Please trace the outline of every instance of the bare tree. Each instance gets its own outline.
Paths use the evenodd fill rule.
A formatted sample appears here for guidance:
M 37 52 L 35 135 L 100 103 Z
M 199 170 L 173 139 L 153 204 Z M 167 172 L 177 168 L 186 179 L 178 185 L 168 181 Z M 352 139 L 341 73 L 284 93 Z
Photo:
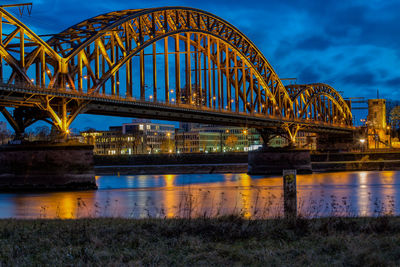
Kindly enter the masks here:
M 225 145 L 229 148 L 234 150 L 236 143 L 237 145 L 238 140 L 237 136 L 233 134 L 232 134 L 228 136 L 225 141 Z
M 161 147 L 161 151 L 165 153 L 171 152 L 175 150 L 175 146 L 174 142 L 170 139 L 168 138 L 166 138 L 162 140 Z
M 390 112 L 389 121 L 395 129 L 399 128 L 400 124 L 400 106 L 395 106 L 397 107 L 392 108 Z
M 48 126 L 38 126 L 37 128 L 36 126 L 34 133 L 37 140 L 43 141 L 47 141 L 49 138 L 50 134 L 50 130 Z

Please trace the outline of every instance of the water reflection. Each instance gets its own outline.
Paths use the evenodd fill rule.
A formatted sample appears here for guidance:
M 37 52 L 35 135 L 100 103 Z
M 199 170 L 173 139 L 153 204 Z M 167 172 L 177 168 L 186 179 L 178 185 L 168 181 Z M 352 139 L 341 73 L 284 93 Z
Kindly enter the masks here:
M 96 191 L 90 191 L 23 194 L 0 194 L 0 217 L 33 218 L 60 218 L 67 219 L 71 218 L 112 216 L 117 217 L 177 217 L 216 216 L 224 214 L 239 214 L 247 218 L 261 218 L 282 216 L 282 177 L 250 176 L 246 174 L 194 174 L 192 175 L 144 175 L 122 176 L 101 176 L 95 177 L 100 189 Z M 361 215 L 370 216 L 385 214 L 399 214 L 399 206 L 400 172 L 383 171 L 385 172 L 349 172 L 297 175 L 299 213 L 305 216 L 328 216 L 332 215 L 347 216 Z

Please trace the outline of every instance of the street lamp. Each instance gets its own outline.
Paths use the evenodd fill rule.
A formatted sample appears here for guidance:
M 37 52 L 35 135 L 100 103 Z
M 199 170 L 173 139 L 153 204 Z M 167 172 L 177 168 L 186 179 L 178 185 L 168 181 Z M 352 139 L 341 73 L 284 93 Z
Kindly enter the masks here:
M 364 144 L 366 140 L 363 138 L 362 138 L 359 140 L 361 144 L 361 151 L 364 152 Z
M 246 140 L 245 144 L 245 148 L 246 146 L 248 151 L 248 133 L 247 129 L 244 129 L 242 133 L 243 133 L 245 137 L 245 142 Z

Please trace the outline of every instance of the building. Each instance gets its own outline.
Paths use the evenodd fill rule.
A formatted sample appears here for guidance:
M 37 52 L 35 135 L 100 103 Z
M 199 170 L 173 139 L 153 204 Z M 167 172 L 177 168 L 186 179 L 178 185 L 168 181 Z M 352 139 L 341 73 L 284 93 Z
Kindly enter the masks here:
M 122 133 L 125 135 L 131 135 L 134 137 L 139 137 L 143 139 L 143 143 L 146 148 L 144 153 L 170 153 L 175 152 L 175 126 L 170 124 L 165 124 L 153 123 L 149 120 L 138 119 L 131 122 L 133 123 L 122 124 Z
M 191 123 L 181 123 L 179 129 L 175 129 L 174 125 L 154 123 L 149 120 L 133 120 L 132 123 L 126 123 L 121 126 L 111 126 L 108 131 L 97 131 L 93 130 L 87 131 L 81 133 L 87 143 L 94 145 L 94 153 L 98 155 L 119 155 L 140 154 L 163 153 L 211 153 L 251 151 L 259 148 L 263 145 L 260 134 L 255 129 L 210 125 L 206 125 Z M 298 147 L 309 149 L 316 149 L 316 138 L 314 134 L 299 132 L 296 142 Z M 283 147 L 289 144 L 287 139 L 279 136 L 271 140 L 269 146 L 276 147 Z
M 386 110 L 386 99 L 368 99 L 368 113 L 366 125 L 367 137 L 367 147 L 371 149 L 386 148 L 391 147 L 390 132 L 390 126 L 387 125 Z
M 367 120 L 369 127 L 376 129 L 386 129 L 386 100 L 384 99 L 369 99 L 368 102 L 368 115 Z
M 202 126 L 202 124 L 198 123 L 183 122 L 179 122 L 179 129 L 184 130 L 182 131 L 188 132 L 195 128 L 201 128 Z
M 92 144 L 94 147 L 94 154 L 99 155 L 116 155 L 131 154 L 138 153 L 138 149 L 140 152 L 140 145 L 138 148 L 137 143 L 133 138 L 133 136 L 123 135 L 121 131 L 110 130 L 108 131 L 97 131 L 93 130 L 89 131 L 81 132 L 81 135 L 84 137 L 85 143 Z
M 295 143 L 295 147 L 299 148 L 312 150 L 316 150 L 317 146 L 317 135 L 314 133 L 303 132 L 299 131 L 297 134 Z M 274 138 L 272 138 L 269 144 L 270 147 L 283 147 L 288 146 L 289 142 L 288 139 L 281 136 L 277 136 Z
M 3 144 L 7 144 L 12 138 L 10 131 L 7 128 L 7 123 L 2 121 L 0 121 L 0 145 Z
M 0 132 L 7 132 L 7 123 L 2 121 L 0 121 Z
M 259 148 L 264 144 L 259 133 L 258 133 L 256 129 L 249 129 L 237 127 L 230 127 L 211 125 L 206 125 L 187 123 L 181 123 L 179 129 L 176 134 L 176 142 L 177 152 L 182 153 L 191 153 L 228 152 L 251 151 Z M 296 140 L 295 146 L 300 148 L 314 150 L 316 149 L 316 133 L 298 132 Z M 271 139 L 268 146 L 273 147 L 286 147 L 289 143 L 287 139 L 281 136 L 276 137 Z
M 113 126 L 109 127 L 109 131 L 94 131 L 96 130 L 81 132 L 81 135 L 85 138 L 85 142 L 94 145 L 94 153 L 98 155 L 115 155 L 161 153 L 171 153 L 175 152 L 175 129 L 174 125 L 152 123 L 150 120 L 135 120 L 131 123 L 127 123 L 120 126 Z
M 188 124 L 189 126 L 180 128 L 176 133 L 176 148 L 178 153 L 199 153 L 222 152 L 234 152 L 254 150 L 259 148 L 262 144 L 259 134 L 253 129 L 248 129 L 237 127 L 231 127 L 211 125 L 204 125 Z

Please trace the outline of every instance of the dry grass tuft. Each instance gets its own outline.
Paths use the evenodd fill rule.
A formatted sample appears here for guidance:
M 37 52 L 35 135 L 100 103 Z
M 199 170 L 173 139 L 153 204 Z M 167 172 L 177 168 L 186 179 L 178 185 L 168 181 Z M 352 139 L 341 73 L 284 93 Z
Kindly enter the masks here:
M 40 265 L 209 265 L 292 265 L 296 266 L 309 265 L 397 265 L 400 261 L 400 217 L 354 218 L 331 217 L 327 218 L 309 219 L 300 218 L 293 223 L 282 219 L 258 220 L 249 220 L 239 216 L 225 216 L 216 218 L 166 219 L 132 219 L 110 218 L 67 220 L 16 220 L 12 219 L 0 220 L 0 264 L 25 266 Z

